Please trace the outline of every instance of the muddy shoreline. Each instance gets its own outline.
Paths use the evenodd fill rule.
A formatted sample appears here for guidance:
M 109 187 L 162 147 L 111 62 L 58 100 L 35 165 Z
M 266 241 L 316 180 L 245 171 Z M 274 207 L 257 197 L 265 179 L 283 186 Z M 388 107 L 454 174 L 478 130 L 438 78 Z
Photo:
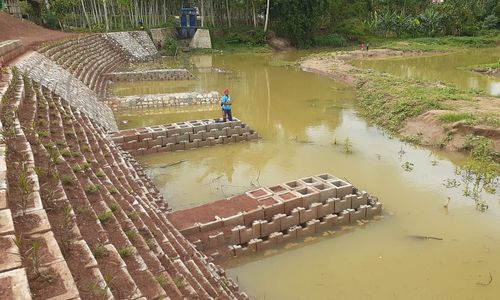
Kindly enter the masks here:
M 466 147 L 466 136 L 471 134 L 483 136 L 491 140 L 496 151 L 500 152 L 500 127 L 483 124 L 471 124 L 464 121 L 459 121 L 451 123 L 444 123 L 440 120 L 442 115 L 453 113 L 467 113 L 480 115 L 491 114 L 498 120 L 500 116 L 500 99 L 482 95 L 470 95 L 464 92 L 471 99 L 467 101 L 452 101 L 443 97 L 440 101 L 445 104 L 446 109 L 427 109 L 403 120 L 396 129 L 387 125 L 390 123 L 381 116 L 374 116 L 367 112 L 366 102 L 362 99 L 364 95 L 375 91 L 387 99 L 385 103 L 389 108 L 393 108 L 399 101 L 399 95 L 390 93 L 382 89 L 376 84 L 379 79 L 404 85 L 408 83 L 394 76 L 357 68 L 350 63 L 355 60 L 379 59 L 416 56 L 429 54 L 429 52 L 415 51 L 398 51 L 387 49 L 375 49 L 368 52 L 359 50 L 353 51 L 334 52 L 311 55 L 302 60 L 299 65 L 303 71 L 316 73 L 344 83 L 350 86 L 356 87 L 362 110 L 362 114 L 371 122 L 385 129 L 402 139 L 419 145 L 435 147 L 450 151 L 464 151 Z M 447 88 L 448 86 L 441 83 L 434 84 L 428 83 L 422 83 L 423 88 L 431 90 Z M 416 106 L 419 100 L 415 100 Z

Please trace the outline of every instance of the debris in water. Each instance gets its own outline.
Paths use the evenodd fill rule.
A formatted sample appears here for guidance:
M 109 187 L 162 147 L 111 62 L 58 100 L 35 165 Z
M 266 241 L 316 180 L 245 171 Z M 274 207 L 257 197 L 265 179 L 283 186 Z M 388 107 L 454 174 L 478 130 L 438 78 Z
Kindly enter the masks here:
M 482 286 L 486 286 L 490 285 L 493 279 L 492 280 L 492 276 L 490 272 L 489 273 L 489 281 L 486 283 L 476 282 L 476 284 Z
M 444 205 L 444 209 L 445 207 L 447 209 L 449 204 L 451 200 L 450 196 L 449 198 L 448 196 L 447 199 Z
M 443 240 L 443 238 L 436 237 L 430 236 L 414 235 L 409 235 L 406 237 L 419 240 Z
M 123 119 L 122 124 L 128 124 L 128 120 L 124 120 Z
M 165 168 L 175 166 L 181 164 L 188 161 L 184 160 L 181 160 L 170 164 L 168 164 L 160 165 L 159 168 Z

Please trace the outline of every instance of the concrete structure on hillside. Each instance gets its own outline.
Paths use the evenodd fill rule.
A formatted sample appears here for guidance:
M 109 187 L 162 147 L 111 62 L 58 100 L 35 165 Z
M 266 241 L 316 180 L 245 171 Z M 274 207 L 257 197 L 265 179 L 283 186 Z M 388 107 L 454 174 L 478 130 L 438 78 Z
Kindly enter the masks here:
M 210 33 L 208 29 L 197 29 L 197 30 L 189 45 L 190 48 L 201 48 L 208 49 L 212 48 Z
M 177 33 L 175 29 L 176 28 L 157 28 L 153 29 L 150 29 L 151 37 L 151 38 L 155 45 L 162 47 L 165 45 L 165 41 L 170 38 L 176 39 L 177 37 Z

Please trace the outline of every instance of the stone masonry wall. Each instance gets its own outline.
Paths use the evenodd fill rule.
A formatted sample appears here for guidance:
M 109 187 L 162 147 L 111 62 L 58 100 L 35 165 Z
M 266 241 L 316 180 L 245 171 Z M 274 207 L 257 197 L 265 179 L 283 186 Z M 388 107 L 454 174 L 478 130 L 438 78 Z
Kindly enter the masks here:
M 186 69 L 154 69 L 152 70 L 137 71 L 119 72 L 114 72 L 106 74 L 107 78 L 113 81 L 138 81 L 161 80 L 180 80 L 197 79 L 194 75 Z
M 107 103 L 114 108 L 147 108 L 168 107 L 179 106 L 200 105 L 215 104 L 219 102 L 219 93 L 214 91 L 206 93 L 200 93 L 196 92 L 184 93 L 158 94 L 152 94 L 132 96 L 107 98 Z
M 27 73 L 36 82 L 50 90 L 54 91 L 58 95 L 69 102 L 73 106 L 77 108 L 88 115 L 106 129 L 117 130 L 117 127 L 113 112 L 107 105 L 99 101 L 98 97 L 95 92 L 81 82 L 65 69 L 43 55 L 36 52 L 34 52 L 17 64 L 22 73 Z
M 142 36 L 142 34 L 146 34 L 147 38 L 152 42 L 146 32 L 140 33 L 140 41 L 135 38 L 130 32 L 112 32 L 106 34 L 106 36 L 125 51 L 129 53 L 134 59 L 139 60 L 144 60 L 149 58 L 157 54 L 157 51 L 153 52 L 150 45 L 147 45 L 145 41 L 146 37 Z

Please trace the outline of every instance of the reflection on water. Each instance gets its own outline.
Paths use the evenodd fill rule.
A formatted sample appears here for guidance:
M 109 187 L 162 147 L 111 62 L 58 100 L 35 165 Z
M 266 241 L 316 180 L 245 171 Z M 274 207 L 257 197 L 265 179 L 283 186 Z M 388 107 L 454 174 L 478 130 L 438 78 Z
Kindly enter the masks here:
M 440 55 L 391 59 L 355 61 L 355 65 L 362 68 L 371 68 L 407 78 L 416 78 L 431 81 L 439 81 L 451 83 L 460 88 L 469 89 L 482 90 L 491 95 L 500 95 L 500 79 L 496 77 L 488 76 L 464 69 L 467 67 L 473 65 L 492 63 L 496 62 L 500 60 L 500 48 L 488 48 L 486 49 L 478 49 Z
M 385 218 L 368 225 L 359 226 L 350 232 L 336 237 L 321 238 L 302 247 L 294 247 L 274 255 L 261 255 L 228 264 L 228 272 L 249 295 L 258 299 L 436 299 L 497 299 L 500 292 L 500 256 L 500 206 L 496 197 L 488 197 L 490 210 L 483 214 L 476 211 L 472 201 L 463 197 L 460 188 L 448 189 L 442 185 L 446 178 L 456 178 L 452 161 L 461 161 L 462 157 L 412 147 L 392 139 L 357 116 L 354 91 L 323 77 L 291 69 L 267 66 L 271 55 L 226 55 L 213 57 L 213 67 L 231 70 L 231 74 L 200 74 L 201 81 L 129 83 L 115 86 L 122 94 L 136 94 L 150 88 L 163 93 L 184 89 L 219 90 L 229 86 L 234 99 L 236 115 L 260 132 L 264 138 L 257 142 L 234 144 L 174 153 L 164 153 L 140 158 L 174 209 L 187 208 L 245 191 L 253 184 L 269 185 L 328 171 L 381 198 L 385 208 Z M 139 111 L 128 111 L 118 115 L 118 119 L 127 119 L 130 127 L 219 116 L 220 110 L 217 106 L 210 108 L 192 108 L 153 110 L 142 116 Z M 352 141 L 354 154 L 344 154 L 342 145 L 333 145 L 334 139 L 341 143 L 347 136 Z M 406 235 L 425 235 L 441 237 L 443 241 L 426 241 L 407 239 Z M 414 163 L 414 170 L 408 173 L 400 166 L 406 162 Z M 489 271 L 495 279 L 487 288 L 477 284 L 489 281 Z M 443 204 L 448 195 L 453 199 L 448 210 L 444 210 Z M 168 165 L 180 161 L 184 162 L 173 166 Z

